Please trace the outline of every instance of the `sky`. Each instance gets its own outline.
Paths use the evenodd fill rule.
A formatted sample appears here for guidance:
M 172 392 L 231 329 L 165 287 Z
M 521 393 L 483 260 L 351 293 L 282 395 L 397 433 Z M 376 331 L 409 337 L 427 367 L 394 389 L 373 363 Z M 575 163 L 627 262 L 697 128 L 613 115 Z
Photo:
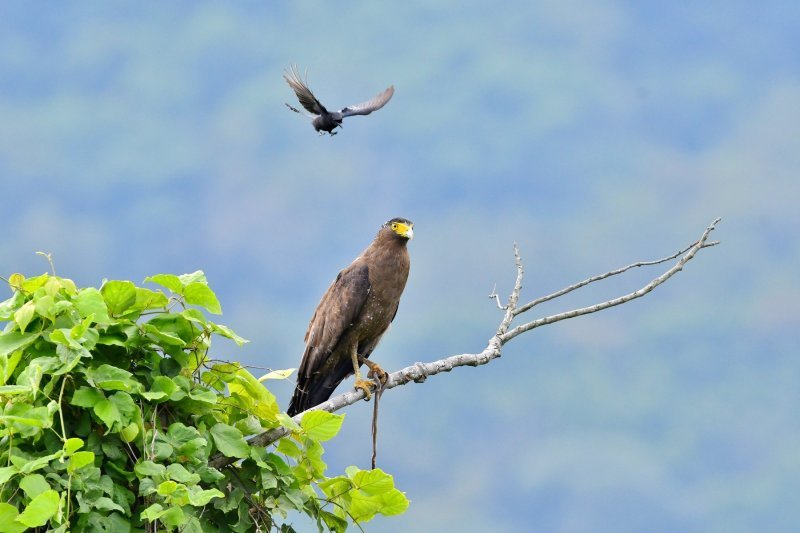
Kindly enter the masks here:
M 26 2 L 5 2 L 0 9 L 0 275 L 43 273 L 49 266 L 35 251 L 51 252 L 58 273 L 84 286 L 99 286 L 104 278 L 140 281 L 152 274 L 205 271 L 225 310 L 220 320 L 251 341 L 244 349 L 219 342 L 217 355 L 267 369 L 298 366 L 305 328 L 326 286 L 371 240 L 381 223 L 398 215 L 415 221 L 411 274 L 397 318 L 372 358 L 389 370 L 483 348 L 502 318 L 488 293 L 508 294 L 514 279 L 512 244 L 518 242 L 526 271 L 524 301 L 631 262 L 661 258 L 693 242 L 717 216 L 719 246 L 702 251 L 679 275 L 643 299 L 608 311 L 536 329 L 507 344 L 503 357 L 484 367 L 462 369 L 386 393 L 382 406 L 379 463 L 413 502 L 405 515 L 370 522 L 368 531 L 675 531 L 796 530 L 800 515 L 793 496 L 800 487 L 800 386 L 800 249 L 798 245 L 800 148 L 800 6 L 793 2 L 573 2 L 256 3 L 177 2 L 161 4 L 83 2 L 36 9 Z M 296 63 L 323 104 L 333 108 L 361 102 L 393 84 L 397 91 L 387 106 L 368 117 L 350 118 L 336 137 L 318 137 L 308 121 L 284 108 L 297 102 L 280 75 Z M 349 406 L 342 434 L 325 448 L 331 473 L 369 464 L 371 404 Z M 535 317 L 602 301 L 641 287 L 661 272 L 657 267 L 637 270 L 543 307 Z M 292 383 L 272 386 L 280 401 L 288 404 Z

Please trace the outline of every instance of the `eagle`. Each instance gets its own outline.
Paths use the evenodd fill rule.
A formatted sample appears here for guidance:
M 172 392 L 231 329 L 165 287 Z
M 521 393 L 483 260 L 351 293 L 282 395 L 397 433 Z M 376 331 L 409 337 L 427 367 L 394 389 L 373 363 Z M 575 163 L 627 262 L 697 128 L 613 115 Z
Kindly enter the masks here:
M 409 276 L 410 262 L 407 244 L 413 237 L 413 223 L 403 218 L 393 218 L 382 225 L 374 240 L 353 262 L 339 273 L 318 304 L 305 335 L 305 348 L 299 368 L 296 387 L 287 412 L 291 417 L 327 400 L 336 388 L 346 377 L 356 374 L 355 387 L 363 389 L 369 399 L 373 381 L 363 380 L 359 368 L 365 363 L 379 379 L 385 380 L 386 374 L 378 365 L 368 359 L 397 313 L 399 302 Z
M 394 87 L 391 86 L 370 100 L 362 103 L 345 107 L 338 111 L 329 112 L 317 99 L 297 71 L 296 67 L 292 66 L 289 72 L 285 72 L 283 76 L 286 81 L 293 90 L 302 106 L 309 114 L 304 113 L 300 110 L 286 103 L 285 104 L 289 109 L 297 113 L 305 115 L 312 119 L 312 124 L 317 132 L 322 136 L 326 132 L 332 136 L 337 133 L 332 130 L 342 126 L 342 122 L 345 117 L 360 115 L 367 115 L 383 107 L 392 97 L 394 93 Z

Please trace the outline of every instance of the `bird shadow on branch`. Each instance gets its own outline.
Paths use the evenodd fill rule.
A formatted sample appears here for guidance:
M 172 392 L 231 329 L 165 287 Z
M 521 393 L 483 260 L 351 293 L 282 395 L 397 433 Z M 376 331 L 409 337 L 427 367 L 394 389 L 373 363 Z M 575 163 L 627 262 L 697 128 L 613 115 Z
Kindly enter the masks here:
M 504 314 L 494 334 L 481 352 L 458 354 L 430 362 L 419 362 L 390 374 L 382 389 L 386 391 L 412 382 L 421 383 L 429 377 L 463 366 L 480 366 L 500 357 L 504 345 L 513 339 L 530 330 L 553 323 L 600 311 L 626 303 L 646 295 L 681 271 L 687 263 L 693 259 L 700 250 L 717 245 L 720 241 L 708 241 L 709 236 L 721 219 L 717 217 L 703 232 L 699 239 L 679 251 L 661 259 L 638 262 L 591 277 L 550 294 L 519 305 L 524 269 L 518 246 L 513 246 L 516 269 L 515 283 L 506 303 L 502 304 L 499 295 L 493 290 L 489 297 L 493 299 Z M 648 283 L 635 291 L 596 304 L 538 318 L 514 326 L 515 319 L 542 303 L 556 299 L 588 285 L 626 272 L 635 268 L 662 264 L 674 260 L 672 266 Z M 355 403 L 365 398 L 364 390 L 357 389 L 340 394 L 309 410 L 321 410 L 333 412 Z M 247 440 L 251 446 L 266 446 L 289 434 L 290 430 L 285 427 L 277 427 Z M 221 469 L 237 460 L 218 454 L 210 459 L 209 465 Z M 306 411 L 292 418 L 299 423 Z

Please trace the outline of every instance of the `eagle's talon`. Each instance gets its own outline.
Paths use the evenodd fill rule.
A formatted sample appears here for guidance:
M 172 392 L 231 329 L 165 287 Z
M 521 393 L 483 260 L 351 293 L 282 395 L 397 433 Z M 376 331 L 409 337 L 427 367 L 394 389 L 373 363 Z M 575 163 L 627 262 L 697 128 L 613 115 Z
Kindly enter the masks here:
M 368 380 L 358 379 L 354 383 L 354 388 L 363 390 L 365 394 L 367 400 L 371 400 L 372 391 L 377 385 L 373 382 Z
M 364 357 L 359 356 L 359 362 L 368 366 L 369 368 L 368 377 L 373 378 L 377 377 L 381 384 L 385 384 L 388 380 L 388 373 L 381 368 L 378 364 Z
M 368 377 L 374 379 L 377 377 L 381 384 L 385 384 L 388 380 L 388 373 L 383 370 L 383 369 L 376 365 L 375 368 L 371 368 L 368 373 Z

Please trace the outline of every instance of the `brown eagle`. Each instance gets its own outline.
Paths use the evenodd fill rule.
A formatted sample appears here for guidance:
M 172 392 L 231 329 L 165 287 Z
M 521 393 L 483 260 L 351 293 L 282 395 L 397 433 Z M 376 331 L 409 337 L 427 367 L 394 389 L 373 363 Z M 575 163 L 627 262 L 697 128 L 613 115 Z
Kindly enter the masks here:
M 413 236 L 413 223 L 403 218 L 393 218 L 382 225 L 374 240 L 350 265 L 340 272 L 319 303 L 308 327 L 305 337 L 306 346 L 298 372 L 297 384 L 287 412 L 293 416 L 327 400 L 341 381 L 352 374 L 356 375 L 355 387 L 364 389 L 368 397 L 374 382 L 362 379 L 359 367 L 366 363 L 374 373 L 385 377 L 383 370 L 374 363 L 367 360 L 396 315 L 400 298 L 407 280 L 411 263 L 406 244 Z
M 328 111 L 317 99 L 309 88 L 307 84 L 300 76 L 295 67 L 292 67 L 290 71 L 284 74 L 284 78 L 295 93 L 300 103 L 310 114 L 305 113 L 287 103 L 285 105 L 294 112 L 305 115 L 312 119 L 312 124 L 317 132 L 322 136 L 326 131 L 331 135 L 335 135 L 334 128 L 341 127 L 343 118 L 358 115 L 367 115 L 381 108 L 390 100 L 394 93 L 394 87 L 391 86 L 370 100 L 362 103 L 345 107 L 338 111 Z

